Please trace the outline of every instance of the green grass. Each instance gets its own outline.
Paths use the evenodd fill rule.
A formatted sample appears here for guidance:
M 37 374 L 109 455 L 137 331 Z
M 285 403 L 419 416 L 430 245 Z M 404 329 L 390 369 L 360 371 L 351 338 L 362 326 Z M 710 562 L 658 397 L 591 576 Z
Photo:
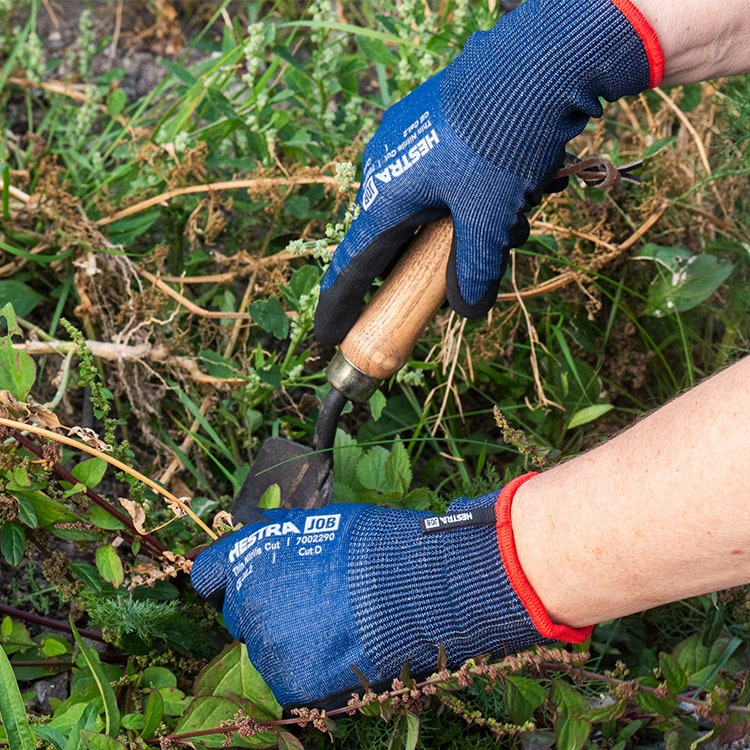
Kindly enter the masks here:
M 50 342 L 93 341 L 91 356 L 35 355 L 34 400 L 50 402 L 63 425 L 91 427 L 112 443 L 118 457 L 158 479 L 167 468 L 175 495 L 191 494 L 195 511 L 206 521 L 230 504 L 263 440 L 277 433 L 310 444 L 317 409 L 327 387 L 323 373 L 329 355 L 313 338 L 312 319 L 328 245 L 341 239 L 354 189 L 346 174 L 336 182 L 336 163 L 356 163 L 383 110 L 450 61 L 473 30 L 490 26 L 498 15 L 483 1 L 424 5 L 342 2 L 339 16 L 325 3 L 212 3 L 208 9 L 185 3 L 182 22 L 189 46 L 177 56 L 159 52 L 164 79 L 139 100 L 129 100 L 121 85 L 125 68 L 94 74 L 91 59 L 107 44 L 83 23 L 78 42 L 55 56 L 39 51 L 34 30 L 46 9 L 36 0 L 27 19 L 19 4 L 0 10 L 0 123 L 0 307 L 12 302 L 26 337 Z M 747 174 L 750 169 L 750 89 L 746 78 L 720 84 L 721 97 L 709 98 L 696 86 L 668 91 L 706 139 L 712 122 L 709 177 L 677 118 L 653 92 L 630 102 L 631 114 L 612 104 L 602 122 L 590 126 L 571 150 L 592 149 L 621 161 L 648 155 L 641 187 L 625 186 L 610 194 L 576 187 L 546 200 L 531 240 L 516 253 L 516 284 L 523 291 L 574 270 L 576 281 L 525 300 L 525 311 L 507 295 L 489 321 L 469 321 L 458 339 L 448 311 L 439 312 L 402 375 L 384 385 L 372 408 L 357 405 L 344 415 L 336 459 L 336 498 L 442 510 L 457 494 L 486 492 L 530 467 L 529 444 L 551 462 L 584 451 L 745 353 L 750 335 Z M 95 549 L 124 531 L 91 507 L 78 488 L 64 487 L 3 437 L 0 489 L 22 468 L 31 487 L 16 506 L 0 504 L 0 523 L 29 540 L 26 559 L 1 562 L 10 604 L 52 616 L 78 607 L 107 627 L 112 653 L 130 658 L 127 668 L 104 665 L 124 686 L 117 699 L 142 704 L 147 697 L 143 669 L 158 662 L 173 670 L 184 698 L 200 666 L 225 644 L 215 614 L 197 602 L 184 575 L 157 589 L 135 588 L 154 605 L 133 604 L 92 568 Z M 697 633 L 709 643 L 743 641 L 730 664 L 747 669 L 745 595 L 737 592 L 717 609 L 709 596 L 599 626 L 593 635 L 591 668 L 601 673 L 623 660 L 633 676 L 652 676 L 662 653 Z M 487 747 L 492 734 L 432 704 L 422 717 L 422 747 Z M 706 257 L 703 275 L 668 293 L 678 312 L 657 316 L 664 265 L 652 259 L 662 247 Z M 333 740 L 338 747 L 388 747 L 394 723 L 358 716 L 340 719 Z M 161 500 L 125 475 L 107 476 L 95 490 L 114 502 L 124 494 L 144 505 L 149 530 L 174 517 Z M 178 556 L 207 540 L 198 527 L 180 518 L 155 536 Z M 510 721 L 504 686 L 470 691 L 468 701 L 484 716 Z M 67 539 L 73 564 L 37 581 L 41 559 L 31 540 L 56 545 Z M 671 731 L 688 737 L 695 727 L 665 711 L 663 720 L 643 723 L 631 744 L 645 744 Z M 112 217 L 150 198 L 193 185 L 255 179 L 255 186 L 180 194 L 117 219 Z M 558 701 L 547 676 L 537 726 L 550 730 Z M 43 642 L 28 643 L 20 630 L 5 639 L 6 650 L 31 661 Z M 392 467 L 388 486 L 352 469 L 355 454 L 374 471 L 388 459 Z M 611 747 L 635 710 L 623 718 L 593 721 Z M 524 437 L 505 445 L 492 415 L 495 405 Z M 55 529 L 41 518 L 33 532 L 29 506 L 75 528 Z M 138 542 L 117 547 L 126 568 L 137 563 Z M 184 644 L 174 634 L 174 608 L 191 625 Z M 625 249 L 616 249 L 657 212 L 659 219 Z M 214 313 L 240 314 L 240 320 L 191 314 L 183 302 Z M 115 628 L 119 606 L 134 617 L 130 628 Z M 328 738 L 306 729 L 305 743 L 328 746 Z M 440 355 L 459 346 L 456 371 Z M 27 205 L 11 195 L 10 185 L 32 196 Z M 70 468 L 81 459 L 66 448 L 61 459 Z M 108 345 L 119 345 L 120 363 L 105 354 Z M 78 686 L 87 672 L 81 663 L 72 670 Z M 303 254 L 290 260 L 284 252 L 291 243 Z M 143 13 L 153 22 L 154 5 L 143 2 Z M 176 713 L 164 716 L 169 730 L 178 722 Z M 49 82 L 63 81 L 69 93 L 60 93 Z M 509 273 L 500 293 L 514 292 Z M 592 682 L 585 695 L 604 689 Z

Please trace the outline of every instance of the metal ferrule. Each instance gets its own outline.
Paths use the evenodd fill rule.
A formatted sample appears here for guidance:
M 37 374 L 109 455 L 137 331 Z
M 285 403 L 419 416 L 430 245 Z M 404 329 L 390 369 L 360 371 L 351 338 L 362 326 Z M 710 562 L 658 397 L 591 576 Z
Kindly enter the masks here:
M 338 349 L 326 368 L 326 376 L 331 385 L 344 395 L 349 400 L 360 402 L 366 402 L 379 386 L 380 380 L 363 372 L 347 359 Z

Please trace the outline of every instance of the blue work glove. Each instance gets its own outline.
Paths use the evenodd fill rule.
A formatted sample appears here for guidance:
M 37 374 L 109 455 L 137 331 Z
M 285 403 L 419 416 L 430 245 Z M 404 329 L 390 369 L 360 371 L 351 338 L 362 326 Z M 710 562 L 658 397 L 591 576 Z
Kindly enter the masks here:
M 313 511 L 298 509 L 265 511 L 271 522 L 250 525 L 212 545 L 197 557 L 190 576 L 197 593 L 215 602 L 223 597 L 223 616 L 231 635 L 246 644 L 249 657 L 282 705 L 330 700 L 344 704 L 360 683 L 351 666 L 356 666 L 372 684 L 396 677 L 408 660 L 414 675 L 434 672 L 441 643 L 450 666 L 458 666 L 471 657 L 491 651 L 501 656 L 550 639 L 580 642 L 587 638 L 591 628 L 577 630 L 553 624 L 526 580 L 517 559 L 510 522 L 510 509 L 514 491 L 530 474 L 512 481 L 503 491 L 472 500 L 462 498 L 453 502 L 446 516 L 370 505 L 337 504 Z
M 562 163 L 566 143 L 583 130 L 589 118 L 602 116 L 601 97 L 611 101 L 658 84 L 663 76 L 664 61 L 657 37 L 642 15 L 628 0 L 530 0 L 502 18 L 491 30 L 473 33 L 457 60 L 386 111 L 378 131 L 363 152 L 362 183 L 356 199 L 361 210 L 336 252 L 323 279 L 315 323 L 316 336 L 325 345 L 340 343 L 360 314 L 364 296 L 375 278 L 393 263 L 418 226 L 451 213 L 454 225 L 454 241 L 446 272 L 447 298 L 454 310 L 467 317 L 481 317 L 493 306 L 510 248 L 520 246 L 528 238 L 527 210 L 540 202 L 544 190 L 562 189 L 566 183 L 550 183 Z

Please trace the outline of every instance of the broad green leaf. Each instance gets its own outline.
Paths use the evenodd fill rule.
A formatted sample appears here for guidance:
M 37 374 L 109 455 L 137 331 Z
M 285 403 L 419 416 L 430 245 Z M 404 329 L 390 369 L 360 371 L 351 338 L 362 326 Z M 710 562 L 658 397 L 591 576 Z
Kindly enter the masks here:
M 31 638 L 27 629 L 22 623 L 7 616 L 3 618 L 0 628 L 0 633 L 2 636 L 2 642 L 6 649 L 10 646 L 25 648 L 32 648 L 37 645 Z
M 158 728 L 162 721 L 164 706 L 163 698 L 157 690 L 153 690 L 149 695 L 148 702 L 146 709 L 143 728 L 140 735 L 145 739 L 149 739 Z
M 579 410 L 572 416 L 566 428 L 571 429 L 588 423 L 597 419 L 607 413 L 613 408 L 613 404 L 594 404 Z
M 91 458 L 83 461 L 77 465 L 72 469 L 71 473 L 76 479 L 87 487 L 91 489 L 97 486 L 102 479 L 107 469 L 107 462 L 100 458 L 96 457 Z
M 125 750 L 125 745 L 118 740 L 110 736 L 100 734 L 91 730 L 81 730 L 81 737 L 85 750 Z
M 90 522 L 100 528 L 111 530 L 118 530 L 126 528 L 123 523 L 99 505 L 92 504 L 88 510 L 88 515 Z
M 17 316 L 24 318 L 44 299 L 42 295 L 26 284 L 12 279 L 0 280 L 0 307 L 11 303 Z
M 357 444 L 356 439 L 340 429 L 337 431 L 334 446 L 334 480 L 352 487 L 356 484 L 356 468 L 362 455 L 363 449 Z M 350 501 L 354 499 L 353 495 L 349 500 Z
M 115 116 L 120 114 L 127 104 L 127 97 L 124 91 L 118 87 L 109 93 L 106 100 L 106 108 L 109 115 Z
M 419 739 L 420 729 L 420 720 L 419 716 L 407 710 L 406 714 L 407 734 L 406 732 L 405 750 L 415 750 Z
M 262 300 L 252 303 L 248 309 L 251 317 L 256 324 L 262 329 L 271 333 L 277 338 L 282 340 L 287 337 L 289 329 L 289 320 L 281 304 L 277 298 L 272 296 L 266 300 Z
M 668 686 L 671 695 L 674 696 L 683 691 L 687 686 L 687 675 L 683 668 L 671 654 L 661 652 L 659 655 L 659 663 L 662 674 Z
M 557 704 L 560 711 L 563 715 L 570 715 L 588 709 L 588 705 L 584 697 L 568 684 L 561 680 L 557 679 L 553 681 L 551 695 L 551 699 Z
M 103 578 L 117 588 L 124 582 L 124 572 L 121 560 L 110 543 L 96 549 L 96 566 Z
M 627 709 L 628 703 L 627 699 L 623 699 L 609 705 L 598 708 L 592 708 L 575 714 L 572 718 L 577 718 L 584 719 L 592 723 L 601 723 L 614 720 L 622 717 Z
M 163 710 L 165 715 L 170 716 L 182 716 L 190 702 L 191 698 L 185 696 L 183 692 L 176 687 L 172 686 L 166 686 L 157 689 L 163 700 Z
M 391 489 L 390 485 L 386 478 L 385 471 L 386 462 L 389 456 L 389 451 L 381 446 L 374 446 L 361 457 L 356 467 L 356 476 L 359 481 L 366 489 L 387 492 Z
M 175 734 L 181 734 L 219 728 L 222 721 L 231 721 L 241 706 L 235 701 L 229 698 L 220 696 L 201 696 L 194 699 L 184 716 L 179 721 L 174 731 Z M 250 747 L 276 747 L 276 737 L 274 733 L 267 732 L 248 739 L 233 735 L 231 746 Z M 210 748 L 220 748 L 224 739 L 223 734 L 213 734 L 200 737 L 200 741 Z
M 544 687 L 534 680 L 513 675 L 506 677 L 505 702 L 514 724 L 522 724 L 529 720 L 536 709 L 542 705 L 546 695 Z
M 177 683 L 176 676 L 168 669 L 164 667 L 154 666 L 145 669 L 143 673 L 143 686 L 148 688 L 157 689 L 164 687 L 176 687 Z
M 385 463 L 385 478 L 390 490 L 401 493 L 402 495 L 407 493 L 412 480 L 412 473 L 408 453 L 402 442 L 399 440 L 393 444 Z
M 65 736 L 60 732 L 45 726 L 35 726 L 31 728 L 34 734 L 50 743 L 57 750 L 66 750 L 67 741 Z
M 386 397 L 378 388 L 369 399 L 369 405 L 373 421 L 377 422 L 380 418 L 386 405 Z
M 695 686 L 699 685 L 720 659 L 731 642 L 731 638 L 726 635 L 722 635 L 716 639 L 710 647 L 704 646 L 702 642 L 701 634 L 694 634 L 676 646 L 673 651 L 673 655 L 679 664 L 687 673 L 688 685 Z M 739 670 L 743 666 L 731 658 L 725 668 L 732 670 Z
M 670 717 L 674 712 L 678 705 L 678 701 L 673 698 L 661 698 L 649 692 L 639 691 L 636 696 L 636 700 L 643 710 L 648 713 L 654 713 L 666 717 Z
M 305 750 L 305 749 L 300 740 L 289 732 L 283 731 L 278 734 L 278 746 L 279 750 Z
M 281 708 L 272 693 L 250 661 L 245 648 L 242 644 L 236 643 L 221 653 L 201 671 L 194 684 L 194 693 L 196 697 L 209 695 L 244 698 L 251 700 L 257 710 L 253 715 L 258 720 L 272 720 L 281 718 Z
M 69 619 L 74 638 L 80 649 L 88 667 L 93 677 L 103 704 L 105 715 L 105 733 L 116 738 L 120 724 L 120 714 L 113 689 L 103 670 L 97 653 L 85 645 L 80 636 L 71 615 Z
M 591 723 L 585 720 L 561 717 L 557 720 L 555 729 L 557 750 L 580 750 L 586 745 L 591 729 Z
M 69 651 L 70 645 L 55 637 L 46 637 L 43 642 L 42 653 L 48 657 L 52 657 L 64 654 Z
M 281 501 L 280 487 L 277 483 L 272 484 L 266 489 L 258 502 L 258 507 L 268 509 L 279 508 Z
M 86 702 L 81 704 L 83 710 L 70 730 L 65 750 L 81 750 L 83 747 L 81 736 L 82 731 L 94 729 L 98 720 L 98 709 L 97 705 Z
M 16 491 L 14 495 L 18 502 L 18 519 L 31 528 L 37 528 L 39 524 L 32 500 L 25 493 Z
M 31 356 L 23 349 L 14 349 L 11 336 L 21 331 L 18 327 L 14 310 L 11 303 L 7 303 L 0 311 L 0 317 L 5 318 L 8 329 L 8 335 L 0 338 L 0 390 L 7 390 L 20 401 L 26 401 L 36 376 L 36 366 Z
M 36 745 L 30 729 L 23 700 L 14 673 L 4 649 L 0 646 L 0 714 L 10 747 L 14 750 L 35 750 Z
M 12 522 L 5 522 L 0 533 L 0 545 L 3 554 L 8 564 L 14 567 L 18 566 L 23 559 L 25 551 L 26 541 L 26 536 L 24 528 L 19 524 Z
M 689 310 L 707 299 L 731 273 L 734 265 L 729 261 L 709 254 L 685 255 L 686 251 L 676 252 L 682 248 L 661 248 L 670 252 L 654 252 L 654 258 L 662 267 L 659 273 L 649 287 L 647 303 L 644 309 L 644 314 L 661 317 L 667 314 Z M 638 257 L 650 257 L 644 255 L 642 250 Z
M 644 150 L 642 158 L 646 159 L 654 156 L 668 146 L 676 141 L 676 137 L 672 136 L 658 139 L 656 140 Z
M 132 730 L 140 733 L 143 729 L 145 721 L 144 715 L 140 713 L 131 713 L 121 716 L 121 728 Z M 158 694 L 157 692 L 152 694 Z

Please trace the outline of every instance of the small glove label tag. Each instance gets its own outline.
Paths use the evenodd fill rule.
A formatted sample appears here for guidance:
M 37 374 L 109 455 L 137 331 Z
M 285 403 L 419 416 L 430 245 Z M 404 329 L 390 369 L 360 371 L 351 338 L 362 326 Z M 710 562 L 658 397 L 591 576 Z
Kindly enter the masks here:
M 433 533 L 465 527 L 480 525 L 495 525 L 496 519 L 494 507 L 485 507 L 445 514 L 446 515 L 428 517 L 420 519 L 420 525 L 421 529 L 424 534 Z

